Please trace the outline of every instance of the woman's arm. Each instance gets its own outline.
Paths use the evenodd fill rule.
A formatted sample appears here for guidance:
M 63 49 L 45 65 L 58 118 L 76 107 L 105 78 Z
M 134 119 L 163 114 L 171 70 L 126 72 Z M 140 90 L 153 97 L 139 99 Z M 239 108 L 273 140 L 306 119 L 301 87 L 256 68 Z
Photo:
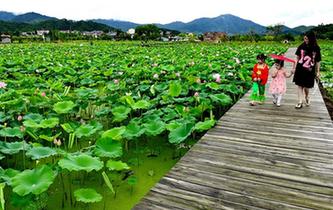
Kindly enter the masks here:
M 294 73 L 292 69 L 289 73 L 288 75 L 288 73 L 284 68 L 284 74 L 286 78 L 290 78 L 293 74 Z

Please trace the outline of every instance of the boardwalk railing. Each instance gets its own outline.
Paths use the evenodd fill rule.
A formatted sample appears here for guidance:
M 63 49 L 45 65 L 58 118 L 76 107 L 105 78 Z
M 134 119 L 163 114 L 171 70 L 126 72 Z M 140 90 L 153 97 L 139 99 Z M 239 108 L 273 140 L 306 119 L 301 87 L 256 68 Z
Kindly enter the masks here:
M 266 104 L 252 107 L 248 104 L 249 92 L 229 110 L 219 121 L 215 127 L 207 132 L 202 138 L 174 167 L 133 209 L 155 210 L 164 209 L 236 209 L 259 210 L 263 209 L 286 210 L 296 209 L 300 210 L 313 209 L 322 210 L 333 209 L 333 125 L 317 85 L 310 91 L 311 105 L 298 110 L 293 107 L 297 101 L 297 89 L 289 78 L 287 92 L 282 101 L 281 108 L 273 105 L 271 96 L 267 94 Z M 289 49 L 286 56 L 290 57 L 294 55 L 295 49 Z M 286 68 L 290 70 L 291 65 L 287 64 Z

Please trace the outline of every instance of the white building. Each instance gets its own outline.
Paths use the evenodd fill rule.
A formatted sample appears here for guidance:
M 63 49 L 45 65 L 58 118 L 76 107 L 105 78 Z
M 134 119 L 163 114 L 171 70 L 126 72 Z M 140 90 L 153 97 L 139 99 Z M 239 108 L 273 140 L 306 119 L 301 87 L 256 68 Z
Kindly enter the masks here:
M 11 36 L 9 35 L 2 34 L 1 37 L 1 43 L 5 44 L 10 43 L 11 43 Z

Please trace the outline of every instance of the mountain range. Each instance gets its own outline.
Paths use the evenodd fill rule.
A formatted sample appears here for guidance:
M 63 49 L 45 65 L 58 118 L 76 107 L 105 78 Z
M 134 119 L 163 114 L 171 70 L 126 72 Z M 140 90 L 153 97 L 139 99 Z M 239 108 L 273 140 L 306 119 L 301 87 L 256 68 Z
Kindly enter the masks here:
M 199 18 L 192 21 L 186 23 L 178 21 L 167 24 L 163 24 L 155 23 L 156 26 L 167 29 L 176 30 L 181 32 L 185 32 L 200 33 L 217 31 L 224 32 L 231 35 L 236 34 L 245 34 L 251 32 L 262 34 L 266 32 L 266 27 L 256 23 L 250 20 L 243 19 L 239 17 L 229 14 L 225 14 L 217 17 L 211 18 Z M 48 20 L 56 20 L 56 18 L 47 16 L 32 12 L 27 13 L 19 15 L 16 15 L 10 12 L 0 11 L 0 20 L 4 21 L 15 22 L 30 23 L 35 23 Z M 94 19 L 90 21 L 92 21 L 110 26 L 110 27 L 119 29 L 125 31 L 131 28 L 134 28 L 141 24 L 125 21 L 110 19 Z M 295 28 L 291 28 L 284 26 L 282 31 L 285 33 L 298 34 L 302 33 L 312 28 L 314 26 L 300 26 Z

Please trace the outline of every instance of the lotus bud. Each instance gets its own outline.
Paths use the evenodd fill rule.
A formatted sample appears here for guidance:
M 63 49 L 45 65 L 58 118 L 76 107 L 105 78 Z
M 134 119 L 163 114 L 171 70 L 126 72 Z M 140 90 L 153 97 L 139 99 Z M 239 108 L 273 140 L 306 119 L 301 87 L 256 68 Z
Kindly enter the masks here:
M 119 82 L 118 78 L 117 80 L 116 78 L 114 81 L 115 84 L 118 84 Z
M 166 71 L 162 70 L 161 73 L 162 74 L 166 74 Z
M 24 127 L 26 126 L 20 126 L 20 131 L 23 132 L 24 132 L 26 128 Z
M 178 77 L 180 77 L 180 73 L 178 72 L 174 74 Z
M 230 72 L 226 75 L 230 76 L 234 76 L 232 72 Z
M 194 97 L 199 97 L 199 93 L 197 92 L 195 92 L 194 95 Z
M 199 78 L 197 78 L 196 81 L 196 83 L 200 84 L 201 83 L 201 79 Z
M 18 121 L 22 121 L 23 118 L 20 114 L 17 118 Z
M 118 75 L 123 75 L 123 72 L 118 72 Z
M 154 79 L 158 79 L 159 77 L 159 75 L 155 73 L 153 76 Z
M 62 143 L 60 139 L 57 141 L 57 146 L 61 146 Z
M 159 65 L 157 63 L 153 63 L 152 65 L 153 67 L 157 67 Z
M 240 64 L 240 60 L 237 58 L 235 58 L 236 63 L 239 64 Z
M 45 91 L 44 93 L 43 91 L 41 94 L 42 97 L 45 97 L 46 95 Z

